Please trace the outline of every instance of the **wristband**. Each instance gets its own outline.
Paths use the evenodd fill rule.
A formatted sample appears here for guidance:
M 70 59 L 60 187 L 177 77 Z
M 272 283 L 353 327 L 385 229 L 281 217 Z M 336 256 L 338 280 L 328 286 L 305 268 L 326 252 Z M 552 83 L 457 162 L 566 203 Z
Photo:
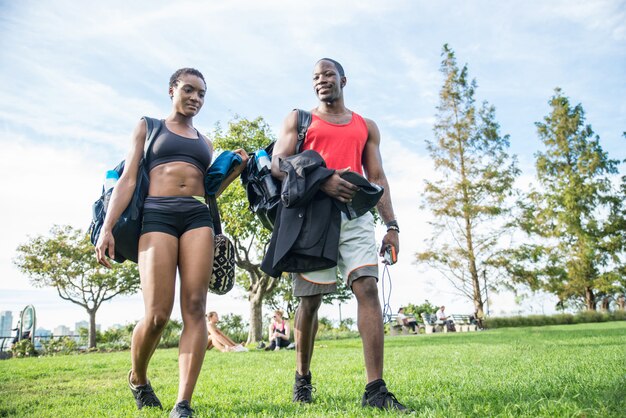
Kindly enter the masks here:
M 395 220 L 393 220 L 386 223 L 387 228 L 387 232 L 389 232 L 391 230 L 395 231 L 399 233 L 399 229 L 398 222 Z

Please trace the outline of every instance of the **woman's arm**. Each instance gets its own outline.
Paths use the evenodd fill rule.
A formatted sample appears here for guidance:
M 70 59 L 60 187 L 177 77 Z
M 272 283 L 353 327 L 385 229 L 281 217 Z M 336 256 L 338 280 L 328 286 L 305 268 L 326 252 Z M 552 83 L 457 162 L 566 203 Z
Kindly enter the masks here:
M 285 321 L 285 326 L 284 330 L 285 332 L 283 336 L 280 337 L 283 339 L 289 341 L 290 339 L 290 326 L 288 320 L 286 323 Z
M 111 269 L 111 264 L 105 255 L 106 251 L 112 259 L 114 257 L 115 245 L 112 230 L 119 217 L 129 204 L 135 189 L 140 160 L 144 157 L 144 148 L 147 129 L 146 122 L 142 119 L 136 126 L 132 135 L 132 145 L 125 161 L 124 170 L 113 191 L 109 203 L 104 223 L 95 249 L 98 262 Z

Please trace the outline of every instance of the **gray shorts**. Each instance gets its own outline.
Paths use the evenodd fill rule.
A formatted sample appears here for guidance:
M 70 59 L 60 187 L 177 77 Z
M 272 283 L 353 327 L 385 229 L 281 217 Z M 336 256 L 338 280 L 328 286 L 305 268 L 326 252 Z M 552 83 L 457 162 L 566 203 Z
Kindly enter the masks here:
M 293 294 L 297 297 L 334 293 L 337 289 L 337 268 L 345 280 L 347 286 L 351 288 L 354 281 L 362 277 L 373 277 L 378 281 L 378 257 L 374 229 L 374 220 L 371 212 L 367 213 L 351 221 L 342 213 L 341 227 L 339 241 L 338 266 L 327 269 L 305 273 L 292 273 L 293 285 Z

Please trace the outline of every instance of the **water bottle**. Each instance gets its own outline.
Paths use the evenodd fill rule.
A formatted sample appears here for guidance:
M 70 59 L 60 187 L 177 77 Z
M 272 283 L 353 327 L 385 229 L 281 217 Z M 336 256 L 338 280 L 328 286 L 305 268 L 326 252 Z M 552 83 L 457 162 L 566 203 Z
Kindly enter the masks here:
M 264 171 L 270 172 L 271 168 L 271 161 L 269 156 L 265 150 L 261 149 L 262 150 L 258 150 L 255 154 L 255 159 L 257 166 L 257 167 L 259 173 L 264 173 Z
M 107 170 L 106 174 L 103 186 L 104 186 L 105 197 L 104 198 L 104 207 L 105 211 L 107 210 L 109 201 L 114 187 L 119 178 L 119 174 L 114 170 Z
M 114 170 L 108 170 L 105 177 L 104 184 L 104 191 L 106 192 L 113 188 L 118 180 L 119 178 L 119 174 Z

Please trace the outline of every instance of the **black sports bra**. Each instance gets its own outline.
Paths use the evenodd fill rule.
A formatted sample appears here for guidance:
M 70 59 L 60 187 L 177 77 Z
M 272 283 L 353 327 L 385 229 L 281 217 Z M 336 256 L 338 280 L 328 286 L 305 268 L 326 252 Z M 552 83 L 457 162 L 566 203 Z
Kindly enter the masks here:
M 149 164 L 148 169 L 149 171 L 158 165 L 170 162 L 179 161 L 186 162 L 194 165 L 204 174 L 211 163 L 211 152 L 208 145 L 197 130 L 198 138 L 187 138 L 172 132 L 168 129 L 164 121 L 162 121 L 163 129 L 154 140 L 147 158 Z

